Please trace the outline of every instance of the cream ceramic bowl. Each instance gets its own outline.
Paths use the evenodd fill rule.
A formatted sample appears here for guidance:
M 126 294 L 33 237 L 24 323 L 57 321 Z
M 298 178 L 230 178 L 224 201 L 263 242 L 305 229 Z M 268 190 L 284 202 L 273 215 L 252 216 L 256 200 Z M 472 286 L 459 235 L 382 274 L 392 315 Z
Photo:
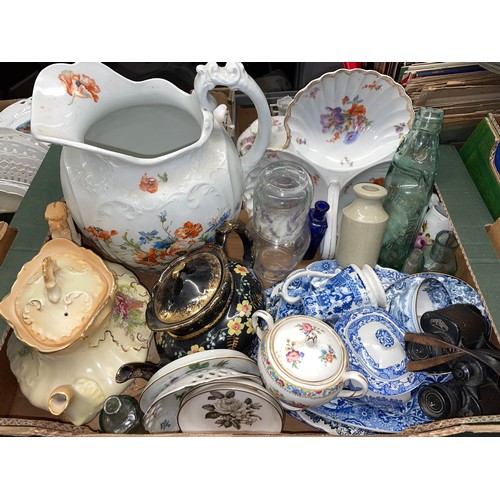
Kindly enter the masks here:
M 320 406 L 337 397 L 360 397 L 366 394 L 368 387 L 366 378 L 358 372 L 349 370 L 349 358 L 344 343 L 332 328 L 324 322 L 316 318 L 300 315 L 286 317 L 275 323 L 272 317 L 267 311 L 259 310 L 252 315 L 252 324 L 260 339 L 258 354 L 258 367 L 265 386 L 281 403 L 287 409 L 295 410 Z M 351 390 L 343 389 L 348 382 L 352 382 L 361 389 Z M 266 330 L 261 330 L 260 321 L 267 324 Z

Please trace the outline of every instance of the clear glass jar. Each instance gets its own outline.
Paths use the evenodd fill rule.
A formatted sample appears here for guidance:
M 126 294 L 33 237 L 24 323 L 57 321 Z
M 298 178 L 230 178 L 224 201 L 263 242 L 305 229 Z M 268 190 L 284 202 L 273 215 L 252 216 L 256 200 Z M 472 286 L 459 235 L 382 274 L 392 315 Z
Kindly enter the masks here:
M 308 221 L 308 215 L 313 196 L 313 184 L 309 173 L 299 164 L 289 161 L 277 161 L 264 168 L 257 177 L 253 194 L 254 210 L 248 226 L 254 240 L 255 250 L 254 272 L 265 282 L 273 283 L 287 276 L 297 265 L 303 257 L 310 243 L 310 233 Z
M 378 264 L 385 267 L 401 270 L 405 261 L 412 249 L 430 200 L 432 193 L 437 170 L 437 164 L 439 156 L 439 135 L 441 130 L 444 113 L 442 109 L 422 107 L 417 112 L 411 130 L 397 149 L 384 181 L 384 185 L 388 193 L 384 201 L 383 206 L 389 217 L 382 244 Z

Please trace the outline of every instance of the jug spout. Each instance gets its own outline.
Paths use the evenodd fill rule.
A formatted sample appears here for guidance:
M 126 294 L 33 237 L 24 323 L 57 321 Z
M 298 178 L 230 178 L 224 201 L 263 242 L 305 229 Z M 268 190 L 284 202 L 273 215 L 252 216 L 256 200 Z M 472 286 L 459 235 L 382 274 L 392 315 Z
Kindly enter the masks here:
M 84 378 L 80 378 L 70 385 L 69 384 L 60 386 L 53 390 L 49 397 L 47 406 L 50 413 L 56 416 L 65 415 L 75 426 L 83 425 L 93 419 L 100 410 L 106 398 L 100 386 L 94 381 Z

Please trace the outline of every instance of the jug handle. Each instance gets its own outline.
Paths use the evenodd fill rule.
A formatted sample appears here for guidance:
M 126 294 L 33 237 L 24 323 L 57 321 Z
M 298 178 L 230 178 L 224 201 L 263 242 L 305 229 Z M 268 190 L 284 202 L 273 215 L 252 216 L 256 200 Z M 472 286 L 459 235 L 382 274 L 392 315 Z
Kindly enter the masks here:
M 233 90 L 239 90 L 247 95 L 253 103 L 257 112 L 258 122 L 258 131 L 254 142 L 247 154 L 240 158 L 243 171 L 244 178 L 254 169 L 262 158 L 270 142 L 272 123 L 269 105 L 265 96 L 258 84 L 247 74 L 242 63 L 228 62 L 224 67 L 220 67 L 214 62 L 210 62 L 205 65 L 200 65 L 196 67 L 197 74 L 194 81 L 194 90 L 202 107 L 213 112 L 217 106 L 215 99 L 208 93 L 218 85 L 225 86 Z
M 238 221 L 225 221 L 216 229 L 215 238 L 215 242 L 219 247 L 224 248 L 228 236 L 233 231 L 239 236 L 243 244 L 243 254 L 242 263 L 249 267 L 253 267 L 255 259 L 255 247 L 250 233 L 244 224 Z
M 326 260 L 333 259 L 336 251 L 337 227 L 339 214 L 338 214 L 340 191 L 340 182 L 337 180 L 333 180 L 328 184 L 327 201 L 331 208 L 330 220 L 328 222 L 328 226 L 320 246 L 321 257 Z

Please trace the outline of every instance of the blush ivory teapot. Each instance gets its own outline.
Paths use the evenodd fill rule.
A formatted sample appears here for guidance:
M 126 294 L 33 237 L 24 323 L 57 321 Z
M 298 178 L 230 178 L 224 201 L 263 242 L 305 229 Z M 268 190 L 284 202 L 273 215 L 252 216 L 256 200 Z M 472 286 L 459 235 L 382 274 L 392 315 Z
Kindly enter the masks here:
M 139 82 L 128 80 L 101 63 L 52 64 L 42 70 L 35 81 L 32 99 L 31 134 L 39 140 L 63 146 L 60 159 L 60 173 L 63 195 L 73 219 L 82 233 L 93 241 L 106 256 L 129 267 L 143 271 L 159 272 L 176 256 L 213 240 L 216 228 L 225 220 L 237 220 L 241 209 L 245 178 L 260 161 L 270 140 L 271 122 L 269 106 L 261 89 L 247 73 L 241 63 L 228 63 L 223 68 L 214 63 L 198 66 L 193 91 L 187 94 L 166 80 L 157 78 Z M 225 105 L 218 106 L 209 91 L 218 85 L 245 92 L 255 105 L 261 126 L 252 148 L 244 157 L 240 158 L 233 142 L 226 131 L 227 109 Z
M 82 425 L 92 420 L 101 409 L 108 396 L 121 394 L 130 384 L 118 384 L 115 380 L 117 370 L 125 363 L 145 362 L 153 334 L 144 321 L 146 308 L 150 298 L 149 291 L 138 282 L 137 276 L 120 264 L 105 262 L 92 251 L 76 244 L 70 240 L 62 237 L 47 241 L 36 256 L 22 267 L 9 294 L 0 301 L 0 313 L 12 328 L 13 334 L 9 336 L 6 352 L 13 373 L 23 394 L 33 406 L 62 417 L 76 425 Z

